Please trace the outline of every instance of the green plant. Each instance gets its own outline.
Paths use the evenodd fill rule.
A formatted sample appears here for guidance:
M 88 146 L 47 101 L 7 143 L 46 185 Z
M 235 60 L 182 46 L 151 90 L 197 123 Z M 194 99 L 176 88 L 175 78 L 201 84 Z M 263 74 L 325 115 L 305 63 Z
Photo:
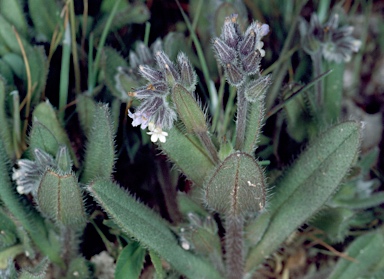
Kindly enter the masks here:
M 132 30 L 148 20 L 151 3 L 103 0 L 95 15 L 88 15 L 89 1 L 70 1 L 61 2 L 0 0 L 0 174 L 0 278 L 124 278 L 251 278 L 272 278 L 273 263 L 280 258 L 284 265 L 283 271 L 275 271 L 274 276 L 305 278 L 379 278 L 383 273 L 382 249 L 375 249 L 382 241 L 382 210 L 378 207 L 384 200 L 379 172 L 374 166 L 380 155 L 377 147 L 360 153 L 366 127 L 357 120 L 341 121 L 343 93 L 341 78 L 346 70 L 345 61 L 362 58 L 351 54 L 364 47 L 366 36 L 356 41 L 351 28 L 337 20 L 343 15 L 338 4 L 331 11 L 329 1 L 321 1 L 309 24 L 299 15 L 307 1 L 272 1 L 268 4 L 249 1 L 191 1 L 187 7 L 177 4 L 176 12 L 183 19 L 176 28 L 185 32 L 171 32 L 161 39 L 153 31 L 156 27 L 147 22 L 143 42 L 134 37 Z M 311 249 L 312 240 L 326 247 L 344 241 L 345 254 L 339 260 L 332 255 L 312 269 L 303 268 L 298 276 L 288 267 L 293 247 L 300 247 L 312 259 L 325 252 L 317 247 Z M 90 256 L 85 247 L 92 233 L 97 235 L 98 245 Z M 372 11 L 371 2 L 361 2 L 360 7 L 367 15 Z M 259 21 L 248 23 L 247 8 Z M 38 41 L 50 46 L 45 49 L 33 45 Z M 58 85 L 55 92 L 50 91 L 52 81 Z M 61 63 L 58 67 L 53 62 L 57 54 Z M 57 70 L 60 81 L 51 76 Z M 289 164 L 284 157 L 296 158 Z

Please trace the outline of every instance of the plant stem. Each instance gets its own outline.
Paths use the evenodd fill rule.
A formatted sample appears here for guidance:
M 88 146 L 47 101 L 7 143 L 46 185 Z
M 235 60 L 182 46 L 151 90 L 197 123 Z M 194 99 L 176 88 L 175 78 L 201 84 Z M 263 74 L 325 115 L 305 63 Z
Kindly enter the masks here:
M 209 156 L 213 163 L 217 164 L 220 160 L 217 153 L 217 150 L 212 141 L 207 131 L 206 132 L 196 133 L 196 134 L 200 140 L 200 141 L 204 146 L 209 153 Z
M 225 239 L 226 258 L 227 276 L 228 279 L 239 279 L 243 278 L 244 268 L 244 260 L 243 249 L 244 245 L 243 240 L 243 233 L 244 221 L 243 217 L 232 215 L 226 216 L 225 225 L 226 232 Z
M 71 31 L 70 29 L 71 34 L 72 54 L 73 60 L 73 64 L 75 79 L 75 86 L 76 92 L 77 94 L 81 93 L 81 85 L 80 87 L 81 82 L 81 78 L 79 64 L 78 58 L 77 47 L 75 26 L 75 16 L 74 5 L 73 0 L 69 1 L 69 16 Z
M 246 87 L 242 86 L 238 88 L 237 93 L 237 105 L 236 134 L 235 149 L 240 150 L 243 148 L 246 127 L 247 121 L 247 111 L 248 103 L 245 97 L 245 88 Z
M 69 22 L 68 22 L 65 28 L 65 32 L 63 42 L 63 51 L 61 63 L 60 81 L 59 102 L 59 117 L 62 122 L 64 120 L 65 110 L 65 106 L 67 105 L 68 97 L 68 91 L 69 73 L 69 69 L 71 49 L 70 25 Z
M 311 56 L 313 64 L 313 68 L 314 76 L 315 78 L 321 75 L 322 73 L 322 60 L 321 53 L 319 50 L 318 52 Z M 315 92 L 316 96 L 317 104 L 316 104 L 318 108 L 322 108 L 324 101 L 323 82 L 322 78 L 321 80 L 317 81 L 315 85 Z
M 89 73 L 88 88 L 89 94 L 92 94 L 93 91 L 95 86 L 97 74 L 98 74 L 98 69 L 101 57 L 103 47 L 104 47 L 108 33 L 112 23 L 112 21 L 116 13 L 121 0 L 116 0 L 112 10 L 106 23 L 99 42 L 96 55 L 93 66 L 92 72 Z

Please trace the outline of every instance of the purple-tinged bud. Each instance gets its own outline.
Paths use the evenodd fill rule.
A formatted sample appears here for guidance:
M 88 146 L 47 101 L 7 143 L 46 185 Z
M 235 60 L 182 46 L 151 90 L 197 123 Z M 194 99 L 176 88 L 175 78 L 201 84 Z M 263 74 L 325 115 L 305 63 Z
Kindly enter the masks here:
M 160 97 L 167 94 L 169 91 L 169 89 L 166 83 L 162 82 L 158 82 L 151 84 L 138 88 L 133 92 L 129 92 L 128 95 L 132 97 L 135 97 L 140 100 L 153 97 Z
M 241 85 L 244 81 L 245 80 L 245 76 L 238 67 L 234 64 L 230 64 L 228 63 L 225 67 L 225 72 L 227 79 L 228 83 L 232 85 L 237 87 Z
M 271 83 L 271 75 L 266 75 L 268 76 L 262 76 L 256 80 L 251 81 L 247 86 L 245 90 L 245 96 L 248 102 L 257 102 L 266 92 Z
M 242 61 L 243 70 L 246 74 L 251 75 L 256 73 L 260 70 L 259 69 L 261 58 L 260 52 L 258 50 L 254 50 L 256 51 L 253 51 L 246 56 L 242 58 L 241 63 Z
M 134 69 L 140 65 L 140 61 L 137 55 L 132 51 L 130 51 L 129 56 L 129 63 L 131 68 Z
M 140 65 L 139 68 L 139 72 L 143 78 L 144 78 L 153 83 L 164 80 L 164 76 L 163 76 L 162 72 L 161 72 L 150 67 L 146 65 Z
M 165 76 L 165 78 L 169 85 L 169 87 L 173 87 L 174 84 L 180 80 L 180 75 L 178 71 L 167 55 L 162 51 L 156 53 L 156 59 L 158 67 L 162 70 Z
M 177 59 L 180 72 L 181 76 L 181 82 L 184 87 L 190 92 L 193 92 L 195 89 L 197 79 L 196 74 L 188 58 L 183 52 L 179 53 Z
M 142 112 L 146 114 L 147 115 L 152 116 L 160 107 L 164 105 L 164 101 L 162 97 L 153 97 L 152 95 L 152 98 L 144 99 L 141 103 L 137 110 Z
M 216 56 L 219 62 L 224 66 L 229 63 L 233 63 L 236 59 L 236 50 L 228 46 L 225 42 L 218 38 L 215 38 L 213 43 L 214 51 L 215 49 Z
M 177 116 L 176 112 L 167 105 L 164 102 L 164 105 L 160 107 L 159 108 L 152 117 L 151 119 L 156 125 L 157 126 L 162 127 L 162 129 L 168 130 L 172 128 L 174 122 L 177 118 Z
M 151 48 L 152 53 L 155 54 L 160 51 L 163 51 L 163 44 L 161 39 L 159 38 L 157 38 L 152 44 L 150 48 Z
M 254 24 L 252 24 L 247 30 L 246 32 L 243 40 L 239 42 L 239 46 L 238 49 L 241 55 L 246 56 L 251 52 L 254 50 L 256 42 L 256 34 L 253 27 Z
M 222 30 L 222 32 L 221 37 L 227 45 L 235 49 L 236 49 L 238 43 L 241 39 L 241 37 L 237 20 L 238 14 L 234 14 L 229 17 L 226 17 Z
M 141 62 L 141 64 L 150 64 L 153 60 L 151 53 L 149 49 L 144 43 L 141 42 L 140 41 L 136 47 L 136 52 Z

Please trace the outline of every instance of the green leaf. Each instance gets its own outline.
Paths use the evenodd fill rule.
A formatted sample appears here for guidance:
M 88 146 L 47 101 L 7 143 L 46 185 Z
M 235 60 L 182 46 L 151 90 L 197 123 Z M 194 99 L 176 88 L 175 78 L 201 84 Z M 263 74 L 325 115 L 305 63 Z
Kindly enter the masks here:
M 65 279 L 80 279 L 78 278 L 87 279 L 92 278 L 88 267 L 87 262 L 85 259 L 81 257 L 77 257 L 77 258 L 72 259 L 69 265 Z
M 249 112 L 247 116 L 247 124 L 245 132 L 245 137 L 243 147 L 243 151 L 252 154 L 256 147 L 259 137 L 264 118 L 265 114 L 265 101 L 264 103 L 265 96 L 262 96 L 258 101 L 248 104 L 249 108 Z
M 127 6 L 125 9 L 119 9 L 119 11 L 113 19 L 111 25 L 109 32 L 113 32 L 129 24 L 135 23 L 138 24 L 146 22 L 150 18 L 150 13 L 148 9 L 144 3 L 138 3 Z M 109 14 L 106 14 L 102 19 L 98 21 L 97 25 L 94 29 L 93 33 L 96 38 L 101 36 L 108 18 Z M 114 1 L 112 1 L 112 2 L 114 5 Z
M 276 190 L 270 202 L 269 211 L 271 215 L 271 221 L 262 238 L 256 247 L 252 248 L 248 256 L 246 264 L 246 271 L 252 273 L 262 261 L 278 248 L 289 235 L 298 227 L 321 208 L 323 205 L 336 190 L 356 158 L 359 149 L 360 141 L 360 125 L 356 122 L 351 121 L 334 126 L 312 143 L 289 170 L 277 185 Z
M 45 227 L 43 218 L 32 208 L 21 203 L 20 202 L 20 198 L 16 192 L 14 187 L 10 181 L 9 172 L 11 168 L 8 164 L 8 158 L 6 158 L 4 147 L 2 141 L 0 141 L 0 199 L 9 212 L 12 214 L 29 234 L 36 245 L 44 254 L 48 256 L 51 261 L 62 265 L 62 260 L 57 249 L 49 240 L 47 231 Z
M 126 103 L 130 98 L 126 92 L 122 92 L 116 88 L 116 82 L 115 77 L 119 74 L 118 67 L 128 67 L 126 60 L 114 49 L 109 47 L 105 47 L 103 53 L 103 58 L 101 62 L 104 71 L 105 83 L 112 94 L 117 98 Z M 131 88 L 128 89 L 131 90 Z
M 377 231 L 368 233 L 359 237 L 352 242 L 345 252 L 348 256 L 354 259 L 354 261 L 348 260 L 349 259 L 340 258 L 333 270 L 328 279 L 350 279 L 361 278 L 361 276 L 367 275 L 371 272 L 375 272 L 375 266 L 381 261 L 384 256 L 384 251 L 383 247 L 384 239 L 382 231 Z
M 99 178 L 110 178 L 113 168 L 115 160 L 114 137 L 114 131 L 108 105 L 98 105 L 95 109 L 93 117 L 93 122 L 86 147 L 86 151 L 84 163 L 84 169 L 80 180 L 85 183 L 89 183 L 92 179 Z
M 29 151 L 30 151 L 32 155 L 35 149 L 40 149 L 53 156 L 55 156 L 57 151 L 59 147 L 59 144 L 57 140 L 50 130 L 41 123 L 35 119 L 33 122 L 31 131 L 29 135 Z
M 60 225 L 74 227 L 80 227 L 85 224 L 86 220 L 83 198 L 75 175 L 70 173 L 68 174 L 64 174 L 51 170 L 46 170 L 42 176 L 37 190 L 36 199 L 39 210 L 46 216 L 50 218 Z
M 165 277 L 165 273 L 162 264 L 161 259 L 154 251 L 150 250 L 149 249 L 149 253 L 153 266 L 155 267 L 156 273 L 156 279 L 164 279 Z
M 120 228 L 126 233 L 134 238 L 147 248 L 152 250 L 171 264 L 175 270 L 189 278 L 203 278 L 218 279 L 222 277 L 215 269 L 204 260 L 182 249 L 174 235 L 170 230 L 167 223 L 151 210 L 130 196 L 122 189 L 117 185 L 105 179 L 97 180 L 90 184 L 88 190 Z
M 49 262 L 47 258 L 45 258 L 36 266 L 32 269 L 23 269 L 20 274 L 19 279 L 42 279 L 46 278 L 46 272 L 48 268 L 49 264 Z
M 46 127 L 53 135 L 56 139 L 59 145 L 65 145 L 68 149 L 70 151 L 71 157 L 75 166 L 78 167 L 79 165 L 76 155 L 73 149 L 67 134 L 63 127 L 61 125 L 57 117 L 56 112 L 50 103 L 47 101 L 37 105 L 33 112 L 33 119 L 36 120 Z M 55 155 L 57 150 L 52 154 Z
M 206 175 L 213 169 L 214 165 L 209 156 L 196 139 L 191 136 L 188 136 L 182 133 L 177 127 L 173 127 L 168 133 L 167 141 L 159 145 L 161 149 L 167 156 L 186 177 L 194 182 L 198 186 L 202 187 Z
M 11 128 L 7 117 L 6 108 L 5 85 L 4 81 L 0 76 L 0 128 L 1 126 L 0 133 L 0 138 L 4 145 L 6 153 L 10 159 L 13 159 L 15 156 L 14 152 L 13 139 Z
M 0 3 L 0 12 L 17 30 L 19 34 L 24 36 L 27 35 L 27 31 L 28 26 L 24 15 L 23 8 L 20 3 L 22 1 L 18 0 L 1 0 Z
M 115 274 L 115 279 L 137 279 L 140 277 L 141 271 L 143 267 L 144 262 L 146 253 L 146 250 L 142 248 L 138 242 L 131 242 L 122 250 L 117 260 Z
M 28 0 L 29 12 L 36 31 L 38 33 L 39 39 L 42 39 L 46 41 L 50 41 L 55 30 L 57 26 L 62 25 L 62 21 L 60 18 L 60 9 L 56 3 L 56 1 L 34 0 Z
M 31 75 L 31 82 L 33 87 L 32 100 L 32 105 L 36 104 L 40 101 L 43 90 L 45 86 L 48 73 L 47 58 L 43 47 L 26 47 L 26 56 L 27 54 Z M 24 81 L 27 83 L 27 80 Z
M 204 186 L 204 201 L 208 207 L 219 213 L 224 215 L 241 216 L 246 216 L 250 214 L 258 213 L 264 209 L 266 196 L 266 188 L 264 176 L 261 168 L 257 163 L 252 156 L 246 153 L 237 152 L 228 156 L 213 172 L 208 178 Z
M 4 16 L 0 14 L 0 45 L 4 46 L 4 47 L 3 51 L 10 52 L 20 55 L 21 55 L 21 50 L 19 44 L 17 40 L 11 24 L 6 20 Z M 21 42 L 24 47 L 29 46 L 31 45 L 21 36 L 20 38 Z
M 97 105 L 93 98 L 85 95 L 86 94 L 80 94 L 78 95 L 77 96 L 76 109 L 78 114 L 80 125 L 83 130 L 86 137 L 88 138 L 92 127 L 93 120 L 95 113 Z
M 194 96 L 189 92 L 180 84 L 176 84 L 172 89 L 172 99 L 175 105 L 178 115 L 184 124 L 186 128 L 188 133 L 206 133 L 208 130 L 204 113 L 197 102 Z

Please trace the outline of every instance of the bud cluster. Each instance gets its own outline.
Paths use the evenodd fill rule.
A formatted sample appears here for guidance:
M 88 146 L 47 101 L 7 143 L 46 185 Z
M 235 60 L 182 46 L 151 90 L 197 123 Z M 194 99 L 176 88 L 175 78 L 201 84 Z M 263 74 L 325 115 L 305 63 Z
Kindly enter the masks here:
M 247 76 L 256 74 L 260 72 L 259 66 L 262 58 L 265 54 L 265 52 L 262 48 L 264 44 L 261 40 L 269 31 L 269 25 L 257 22 L 253 22 L 247 29 L 243 35 L 237 22 L 237 15 L 231 15 L 230 17 L 226 17 L 220 38 L 216 37 L 213 41 L 213 45 L 217 60 L 225 68 L 225 74 L 229 84 L 237 87 L 243 84 Z
M 126 96 L 128 97 L 125 93 L 131 90 L 131 86 L 135 86 L 141 83 L 142 79 L 137 70 L 139 66 L 144 64 L 152 66 L 156 65 L 155 64 L 154 53 L 162 50 L 162 41 L 158 38 L 151 46 L 149 49 L 143 42 L 138 42 L 136 46 L 135 51 L 130 51 L 129 56 L 129 67 L 117 67 L 117 73 L 114 78 L 115 80 L 115 85 L 116 89 L 120 92 L 122 96 Z
M 339 14 L 333 14 L 327 22 L 321 25 L 317 14 L 313 13 L 309 23 L 303 19 L 301 19 L 300 26 L 300 31 L 303 50 L 312 55 L 318 52 L 321 52 L 324 58 L 328 61 L 333 61 L 337 63 L 343 62 L 348 62 L 351 58 L 352 52 L 356 52 L 360 49 L 361 41 L 356 39 L 352 36 L 353 28 L 352 26 L 348 26 L 338 27 L 339 23 Z
M 55 159 L 49 154 L 42 150 L 37 148 L 33 151 L 33 155 L 35 158 L 35 160 L 21 159 L 17 161 L 18 169 L 13 168 L 12 179 L 16 181 L 17 187 L 16 189 L 19 194 L 28 194 L 30 193 L 34 195 L 36 193 L 42 174 L 48 169 L 56 169 L 63 173 L 69 173 L 72 167 L 72 163 L 69 156 L 68 150 L 65 146 L 61 146 L 57 152 Z
M 147 85 L 140 87 L 129 93 L 129 95 L 140 100 L 141 104 L 137 108 L 135 113 L 128 112 L 129 117 L 133 119 L 132 126 L 141 126 L 142 129 L 149 128 L 152 142 L 159 140 L 164 143 L 168 134 L 162 130 L 172 128 L 173 124 L 177 117 L 176 112 L 171 101 L 170 94 L 173 87 L 177 84 L 182 86 L 192 94 L 194 92 L 197 78 L 194 70 L 187 56 L 183 53 L 179 53 L 177 60 L 177 64 L 174 64 L 164 52 L 160 50 L 155 53 L 157 69 L 146 64 L 138 65 L 139 74 L 144 78 L 150 82 Z

